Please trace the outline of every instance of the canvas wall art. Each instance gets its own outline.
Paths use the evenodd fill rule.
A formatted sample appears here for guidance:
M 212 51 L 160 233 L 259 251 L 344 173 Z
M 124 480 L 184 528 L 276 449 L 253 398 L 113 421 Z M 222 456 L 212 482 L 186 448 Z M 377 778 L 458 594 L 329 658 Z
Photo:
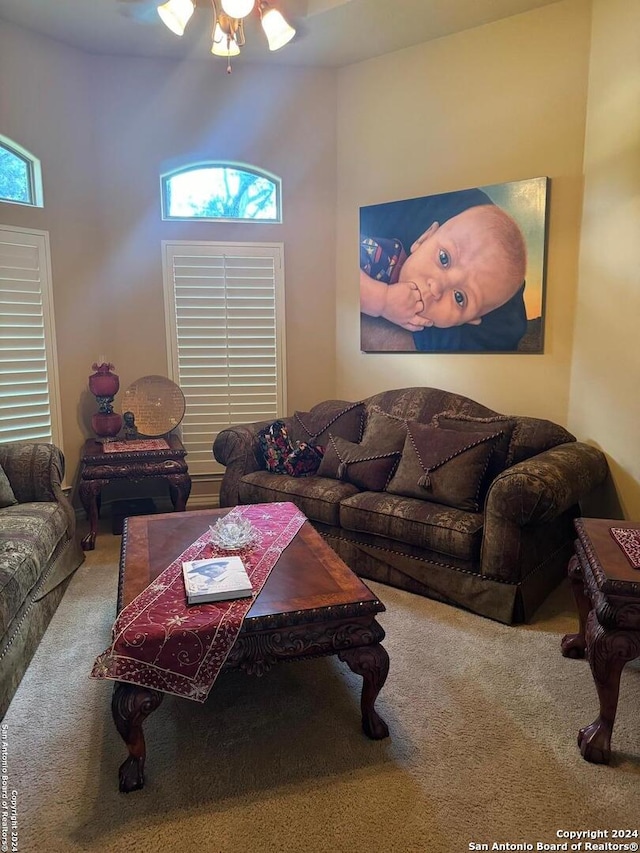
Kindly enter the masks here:
M 365 352 L 508 353 L 543 353 L 544 335 L 545 271 L 549 178 L 542 177 L 360 207 L 360 313 L 361 349 Z

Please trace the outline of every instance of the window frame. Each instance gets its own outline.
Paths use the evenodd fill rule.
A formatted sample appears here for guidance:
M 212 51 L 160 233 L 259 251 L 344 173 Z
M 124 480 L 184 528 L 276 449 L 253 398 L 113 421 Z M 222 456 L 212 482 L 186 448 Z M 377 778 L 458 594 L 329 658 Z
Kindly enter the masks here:
M 25 207 L 44 207 L 43 189 L 42 182 L 42 172 L 40 160 L 24 148 L 14 141 L 5 136 L 0 133 L 0 146 L 27 164 L 30 196 L 30 201 L 23 201 L 0 196 L 0 203 L 19 205 Z
M 234 223 L 271 225 L 282 224 L 283 219 L 282 202 L 282 181 L 278 176 L 265 170 L 243 163 L 224 161 L 201 161 L 166 172 L 160 175 L 161 216 L 164 221 L 172 221 Z M 190 172 L 207 168 L 226 169 L 232 169 L 254 175 L 267 180 L 275 186 L 276 198 L 276 218 L 212 217 L 206 216 L 173 216 L 169 214 L 167 188 L 168 183 L 173 177 Z
M 276 371 L 276 407 L 272 420 L 284 417 L 287 411 L 287 377 L 284 260 L 284 243 L 277 242 L 228 241 L 162 240 L 163 282 L 168 373 L 169 377 L 180 387 L 180 374 L 178 344 L 178 325 L 175 307 L 174 277 L 171 262 L 175 249 L 182 247 L 199 251 L 213 250 L 210 257 L 220 257 L 227 249 L 229 254 L 239 257 L 259 256 L 262 252 L 273 257 L 274 263 L 275 349 Z M 220 480 L 225 468 L 213 458 L 212 452 L 209 461 L 210 469 L 205 472 L 199 471 L 195 465 L 192 470 L 193 479 L 210 480 Z M 212 431 L 210 438 L 211 447 L 218 433 L 234 423 L 222 425 L 217 432 Z M 189 452 L 188 437 L 183 436 L 185 447 Z

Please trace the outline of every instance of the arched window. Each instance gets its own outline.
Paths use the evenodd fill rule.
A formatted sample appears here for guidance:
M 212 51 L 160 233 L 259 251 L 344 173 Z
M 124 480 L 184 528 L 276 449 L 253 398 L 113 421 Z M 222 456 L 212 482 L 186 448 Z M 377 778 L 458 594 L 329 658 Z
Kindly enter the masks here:
M 161 176 L 163 219 L 198 219 L 212 221 L 235 221 L 277 223 L 281 222 L 281 183 L 279 178 L 263 171 L 237 164 L 221 163 L 200 163 Z
M 27 151 L 7 138 L 0 135 L 0 201 L 29 205 L 43 207 L 41 173 L 40 162 Z

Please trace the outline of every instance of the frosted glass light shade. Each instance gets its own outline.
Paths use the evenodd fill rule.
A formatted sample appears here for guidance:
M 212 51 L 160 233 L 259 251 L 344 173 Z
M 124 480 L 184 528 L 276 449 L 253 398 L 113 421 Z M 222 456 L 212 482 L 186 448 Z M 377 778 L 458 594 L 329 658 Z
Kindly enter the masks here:
M 164 24 L 173 32 L 179 36 L 183 35 L 186 26 L 194 11 L 194 3 L 190 0 L 167 0 L 169 1 L 157 7 L 158 13 Z
M 238 56 L 240 53 L 240 49 L 235 38 L 222 30 L 219 23 L 216 23 L 211 50 L 212 54 L 217 56 L 228 57 Z
M 270 8 L 262 14 L 262 26 L 268 41 L 269 49 L 272 51 L 278 50 L 289 42 L 295 34 L 295 29 L 289 25 L 283 16 L 277 9 Z
M 255 0 L 221 0 L 221 5 L 223 10 L 229 17 L 237 19 L 242 18 L 249 14 L 252 10 L 255 4 Z

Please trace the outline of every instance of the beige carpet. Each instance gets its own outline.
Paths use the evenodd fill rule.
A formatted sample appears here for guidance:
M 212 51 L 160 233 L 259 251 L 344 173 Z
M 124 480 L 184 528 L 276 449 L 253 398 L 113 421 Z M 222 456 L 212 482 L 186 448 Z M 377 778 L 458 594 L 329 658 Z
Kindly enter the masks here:
M 559 653 L 559 638 L 575 625 L 570 594 L 564 585 L 549 599 L 532 626 L 511 628 L 379 584 L 371 584 L 388 608 L 382 617 L 391 664 L 390 675 L 376 705 L 392 731 L 390 739 L 372 743 L 360 732 L 359 679 L 335 658 L 280 666 L 261 679 L 230 672 L 220 678 L 205 706 L 169 697 L 147 721 L 147 783 L 145 789 L 125 796 L 117 791 L 117 769 L 127 753 L 110 719 L 111 684 L 87 678 L 93 659 L 107 645 L 115 608 L 119 539 L 106 532 L 98 536 L 97 547 L 77 573 L 4 720 L 7 729 L 9 790 L 17 790 L 19 850 L 31 853 L 103 852 L 310 853 L 463 853 L 474 843 L 555 842 L 557 830 L 637 829 L 640 812 L 640 667 L 629 664 L 623 674 L 612 765 L 604 768 L 583 762 L 576 745 L 576 730 L 596 717 L 596 697 L 587 662 L 565 660 Z

